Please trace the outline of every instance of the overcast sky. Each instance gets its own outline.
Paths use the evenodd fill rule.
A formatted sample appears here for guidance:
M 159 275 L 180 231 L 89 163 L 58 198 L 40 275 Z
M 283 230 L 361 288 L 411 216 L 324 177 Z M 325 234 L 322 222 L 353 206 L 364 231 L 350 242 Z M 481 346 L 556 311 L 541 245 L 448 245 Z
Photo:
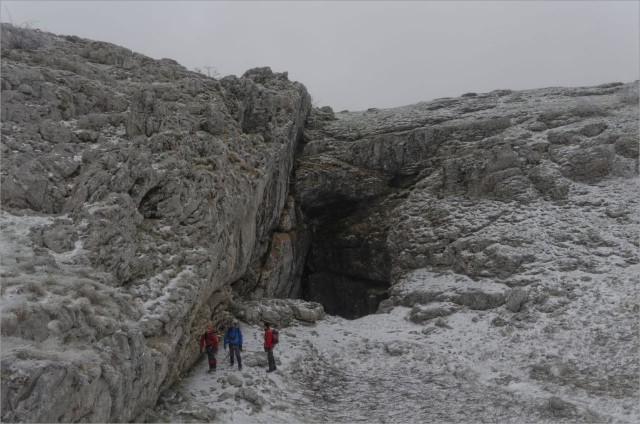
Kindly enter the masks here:
M 9 22 L 9 13 L 14 24 L 29 22 L 35 27 L 55 33 L 111 42 L 157 59 L 172 58 L 188 68 L 215 66 L 221 75 L 240 75 L 252 67 L 269 66 L 276 72 L 288 71 L 290 79 L 303 82 L 318 105 L 330 105 L 336 110 L 360 110 L 372 107 L 386 108 L 470 92 L 485 92 L 497 89 L 523 89 L 553 86 L 585 86 L 617 81 L 629 82 L 640 78 L 640 1 L 602 1 L 419 2 L 259 1 L 216 2 L 158 1 L 129 2 L 2 1 L 2 22 Z

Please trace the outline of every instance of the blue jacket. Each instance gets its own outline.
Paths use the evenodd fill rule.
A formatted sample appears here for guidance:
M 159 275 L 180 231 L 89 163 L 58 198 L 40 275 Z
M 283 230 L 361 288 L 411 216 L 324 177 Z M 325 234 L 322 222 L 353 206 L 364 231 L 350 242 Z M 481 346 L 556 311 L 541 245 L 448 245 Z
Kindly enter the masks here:
M 225 332 L 224 339 L 224 347 L 226 348 L 227 344 L 234 344 L 241 345 L 243 344 L 242 333 L 238 327 L 232 326 Z

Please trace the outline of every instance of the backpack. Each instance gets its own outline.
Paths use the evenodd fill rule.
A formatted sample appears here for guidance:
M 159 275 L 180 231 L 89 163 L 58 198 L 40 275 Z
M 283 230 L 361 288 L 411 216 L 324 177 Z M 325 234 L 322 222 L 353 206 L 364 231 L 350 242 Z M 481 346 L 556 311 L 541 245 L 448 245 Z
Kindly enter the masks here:
M 230 327 L 228 332 L 227 341 L 228 341 L 230 345 L 231 343 L 238 344 L 239 334 L 238 336 L 239 330 L 237 327 Z
M 274 345 L 278 344 L 279 340 L 279 333 L 277 329 L 273 328 L 272 331 L 272 344 Z

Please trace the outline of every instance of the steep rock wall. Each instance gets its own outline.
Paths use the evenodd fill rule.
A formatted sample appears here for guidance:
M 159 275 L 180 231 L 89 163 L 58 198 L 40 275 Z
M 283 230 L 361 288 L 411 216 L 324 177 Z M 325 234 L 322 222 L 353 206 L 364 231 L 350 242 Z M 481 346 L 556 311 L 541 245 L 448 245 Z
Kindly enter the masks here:
M 132 421 L 156 401 L 158 394 L 197 358 L 196 340 L 202 324 L 229 299 L 228 285 L 245 274 L 249 265 L 268 251 L 273 230 L 278 226 L 286 200 L 296 144 L 310 108 L 310 99 L 304 86 L 266 68 L 250 70 L 241 78 L 227 77 L 219 81 L 191 72 L 169 59 L 155 60 L 107 43 L 26 30 L 2 24 L 2 192 L 3 218 L 13 235 L 6 243 L 28 243 L 31 247 L 3 255 L 2 370 L 2 421 L 91 422 Z M 26 37 L 35 43 L 21 43 Z

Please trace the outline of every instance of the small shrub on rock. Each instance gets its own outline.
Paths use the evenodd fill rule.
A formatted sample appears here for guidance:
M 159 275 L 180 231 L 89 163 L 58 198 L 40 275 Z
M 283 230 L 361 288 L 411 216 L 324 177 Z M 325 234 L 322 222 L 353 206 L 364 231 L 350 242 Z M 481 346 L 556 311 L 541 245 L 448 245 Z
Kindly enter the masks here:
M 627 104 L 639 104 L 640 100 L 640 95 L 638 87 L 630 86 L 623 90 L 620 95 L 620 102 Z
M 607 111 L 601 106 L 594 103 L 589 102 L 585 101 L 581 101 L 576 104 L 571 110 L 572 114 L 582 117 L 603 116 L 607 115 Z
M 46 47 L 47 43 L 47 37 L 39 31 L 32 28 L 32 24 L 30 21 L 19 26 L 14 26 L 6 24 L 3 24 L 2 38 L 2 48 L 21 50 L 35 50 L 39 48 Z

